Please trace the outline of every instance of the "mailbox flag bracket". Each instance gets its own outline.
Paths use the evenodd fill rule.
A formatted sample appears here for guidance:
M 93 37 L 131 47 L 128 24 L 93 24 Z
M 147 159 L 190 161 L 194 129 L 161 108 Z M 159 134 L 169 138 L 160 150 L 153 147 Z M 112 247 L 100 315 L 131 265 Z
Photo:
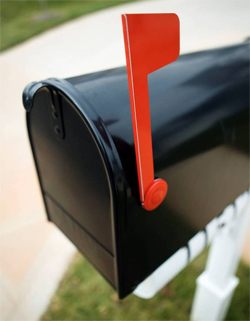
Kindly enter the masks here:
M 148 75 L 153 72 L 169 64 L 177 59 L 179 55 L 179 41 L 179 19 L 177 14 L 126 14 L 122 15 L 122 20 L 126 59 L 132 118 L 135 148 L 140 199 L 142 205 L 145 210 L 153 210 L 161 204 L 167 194 L 168 186 L 166 182 L 159 178 L 155 178 L 154 171 L 151 128 L 150 117 L 150 111 L 148 85 Z

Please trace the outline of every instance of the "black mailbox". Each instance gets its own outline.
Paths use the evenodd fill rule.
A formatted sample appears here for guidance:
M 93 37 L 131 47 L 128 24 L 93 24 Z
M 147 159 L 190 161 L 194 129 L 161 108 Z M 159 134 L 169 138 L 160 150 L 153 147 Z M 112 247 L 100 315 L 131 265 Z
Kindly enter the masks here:
M 156 175 L 166 180 L 169 188 L 166 198 L 158 208 L 151 212 L 143 209 L 140 204 L 127 75 L 125 67 L 63 80 L 52 79 L 30 84 L 24 90 L 23 103 L 27 113 L 27 126 L 48 218 L 56 224 L 118 292 L 120 299 L 124 297 L 181 247 L 186 245 L 189 239 L 201 230 L 229 204 L 248 188 L 249 120 L 249 43 L 243 43 L 235 46 L 180 56 L 178 61 L 149 75 L 149 86 L 154 166 Z

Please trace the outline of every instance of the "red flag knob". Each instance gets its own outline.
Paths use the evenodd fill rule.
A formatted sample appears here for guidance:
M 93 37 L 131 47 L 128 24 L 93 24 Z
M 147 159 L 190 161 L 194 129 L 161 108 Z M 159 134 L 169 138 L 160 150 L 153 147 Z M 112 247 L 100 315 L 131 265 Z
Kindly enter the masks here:
M 159 206 L 163 201 L 167 193 L 168 187 L 167 183 L 164 180 L 160 179 L 155 179 L 147 191 L 145 197 L 144 201 L 142 204 L 143 208 L 149 211 L 153 210 Z

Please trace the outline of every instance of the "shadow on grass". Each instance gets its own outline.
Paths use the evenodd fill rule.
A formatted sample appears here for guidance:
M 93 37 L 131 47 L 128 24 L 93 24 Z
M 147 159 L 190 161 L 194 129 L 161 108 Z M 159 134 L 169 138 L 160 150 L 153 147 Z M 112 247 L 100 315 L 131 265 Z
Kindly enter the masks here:
M 183 320 L 188 320 L 195 289 L 195 281 L 204 269 L 207 255 L 206 250 L 172 281 L 153 298 L 149 300 L 141 299 L 133 295 L 128 296 L 125 300 L 119 301 L 115 292 L 84 258 L 78 253 L 61 283 L 58 290 L 54 296 L 48 309 L 41 320 Z M 240 279 L 240 283 L 236 291 L 226 320 L 249 320 L 249 268 L 241 263 L 237 274 Z

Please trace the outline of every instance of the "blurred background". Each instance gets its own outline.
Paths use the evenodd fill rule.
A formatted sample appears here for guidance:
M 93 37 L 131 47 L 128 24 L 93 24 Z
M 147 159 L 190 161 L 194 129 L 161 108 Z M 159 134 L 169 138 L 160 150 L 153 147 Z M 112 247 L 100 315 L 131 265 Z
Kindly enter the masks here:
M 125 65 L 125 58 L 120 14 L 125 13 L 174 12 L 179 15 L 181 23 L 181 54 L 225 46 L 242 42 L 249 36 L 249 2 L 244 0 L 226 1 L 160 0 L 148 1 L 114 1 L 96 0 L 88 1 L 16 0 L 1 0 L 0 61 L 0 104 L 1 112 L 0 159 L 1 173 L 0 216 L 0 320 L 188 320 L 195 288 L 195 280 L 204 269 L 207 251 L 195 260 L 166 287 L 151 300 L 143 300 L 132 295 L 120 302 L 114 292 L 59 230 L 46 220 L 44 208 L 26 131 L 25 112 L 22 106 L 22 91 L 27 83 L 53 77 L 64 78 Z M 242 262 L 238 271 L 240 283 L 236 290 L 230 309 L 227 320 L 249 320 L 249 246 L 250 240 L 249 236 L 242 254 Z

